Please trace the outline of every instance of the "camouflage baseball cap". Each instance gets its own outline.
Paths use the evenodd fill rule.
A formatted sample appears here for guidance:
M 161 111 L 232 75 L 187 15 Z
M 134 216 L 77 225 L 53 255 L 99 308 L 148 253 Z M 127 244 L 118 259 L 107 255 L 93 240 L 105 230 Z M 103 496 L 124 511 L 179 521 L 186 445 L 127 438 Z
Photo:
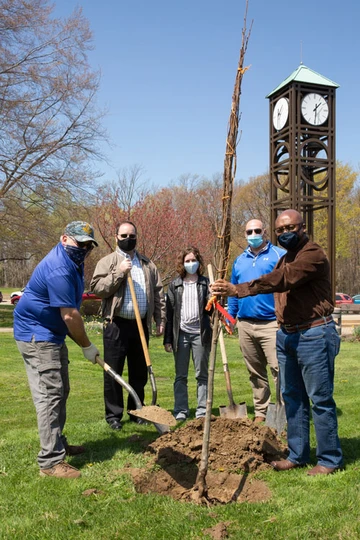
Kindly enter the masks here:
M 93 228 L 89 223 L 81 221 L 73 221 L 66 226 L 64 233 L 65 234 L 72 237 L 79 242 L 87 242 L 92 241 L 97 247 L 98 245 L 94 238 L 94 232 Z

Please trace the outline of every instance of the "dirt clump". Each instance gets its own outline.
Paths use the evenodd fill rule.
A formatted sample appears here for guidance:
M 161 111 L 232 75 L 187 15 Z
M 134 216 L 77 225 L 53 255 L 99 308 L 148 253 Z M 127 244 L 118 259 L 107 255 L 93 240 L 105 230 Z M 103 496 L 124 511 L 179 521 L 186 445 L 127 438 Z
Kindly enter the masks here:
M 141 418 L 145 420 L 163 425 L 172 426 L 176 426 L 176 421 L 174 417 L 170 412 L 155 405 L 149 406 L 144 406 L 140 409 L 127 411 L 132 415 Z
M 211 420 L 209 461 L 206 482 L 208 493 L 208 500 L 212 503 L 222 503 L 247 501 L 251 502 L 267 500 L 271 497 L 271 493 L 264 481 L 254 478 L 254 472 L 272 469 L 269 463 L 273 460 L 286 458 L 286 446 L 276 435 L 275 431 L 263 425 L 253 423 L 249 418 L 233 419 L 213 416 Z M 194 490 L 202 451 L 204 419 L 196 419 L 169 433 L 164 434 L 148 446 L 146 450 L 152 457 L 147 469 L 133 469 L 128 471 L 132 476 L 137 491 L 141 493 L 156 493 L 168 495 L 178 500 L 194 501 Z

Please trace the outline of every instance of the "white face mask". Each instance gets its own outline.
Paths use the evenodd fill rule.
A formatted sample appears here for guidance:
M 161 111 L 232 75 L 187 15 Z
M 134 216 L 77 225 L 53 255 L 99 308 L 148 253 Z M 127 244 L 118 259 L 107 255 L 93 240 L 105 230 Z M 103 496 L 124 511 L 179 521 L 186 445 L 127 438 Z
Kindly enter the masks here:
M 184 267 L 187 273 L 192 275 L 196 273 L 199 267 L 199 262 L 197 261 L 193 261 L 189 262 L 185 262 L 184 264 Z

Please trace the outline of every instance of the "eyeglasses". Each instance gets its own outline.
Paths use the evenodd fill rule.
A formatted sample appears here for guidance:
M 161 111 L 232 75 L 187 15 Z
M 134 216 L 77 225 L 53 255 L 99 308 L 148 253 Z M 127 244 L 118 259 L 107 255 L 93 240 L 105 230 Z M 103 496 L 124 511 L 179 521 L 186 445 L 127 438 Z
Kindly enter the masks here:
M 292 224 L 286 225 L 279 227 L 275 228 L 275 233 L 280 235 L 286 231 L 288 232 L 296 230 L 296 228 L 303 225 L 302 223 L 297 223 L 299 224 Z
M 257 234 L 261 234 L 262 230 L 261 228 L 257 228 L 253 229 L 250 229 L 246 230 L 246 235 L 251 235 L 253 233 Z
M 89 251 L 93 250 L 95 246 L 94 245 L 92 242 L 77 242 L 78 247 L 86 250 Z
M 87 249 L 85 250 L 89 251 L 93 250 L 95 246 L 94 245 L 92 242 L 81 242 L 77 241 L 74 237 L 69 237 L 76 243 L 77 247 L 78 247 L 82 249 Z
M 124 234 L 119 234 L 120 238 L 125 239 L 127 238 L 134 239 L 136 238 L 136 234 L 128 234 L 122 233 Z

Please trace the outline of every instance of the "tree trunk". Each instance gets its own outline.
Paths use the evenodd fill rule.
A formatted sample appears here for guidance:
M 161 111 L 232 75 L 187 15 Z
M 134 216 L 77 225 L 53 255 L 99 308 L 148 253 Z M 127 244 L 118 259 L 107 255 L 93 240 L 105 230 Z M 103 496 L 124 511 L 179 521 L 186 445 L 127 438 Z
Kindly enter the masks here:
M 222 220 L 215 252 L 215 267 L 217 271 L 217 278 L 222 278 L 226 276 L 229 259 L 231 234 L 231 206 L 234 180 L 236 172 L 236 152 L 239 122 L 239 110 L 242 78 L 248 68 L 243 66 L 251 29 L 247 33 L 246 23 L 248 4 L 247 0 L 242 33 L 242 43 L 232 99 L 232 103 L 229 122 L 224 163 L 222 209 Z M 208 391 L 206 412 L 204 426 L 202 454 L 195 488 L 198 492 L 196 497 L 200 502 L 207 498 L 206 478 L 208 466 L 210 435 L 211 415 L 213 400 L 213 391 L 217 344 L 219 331 L 219 313 L 215 308 L 213 318 L 213 335 L 209 362 Z

